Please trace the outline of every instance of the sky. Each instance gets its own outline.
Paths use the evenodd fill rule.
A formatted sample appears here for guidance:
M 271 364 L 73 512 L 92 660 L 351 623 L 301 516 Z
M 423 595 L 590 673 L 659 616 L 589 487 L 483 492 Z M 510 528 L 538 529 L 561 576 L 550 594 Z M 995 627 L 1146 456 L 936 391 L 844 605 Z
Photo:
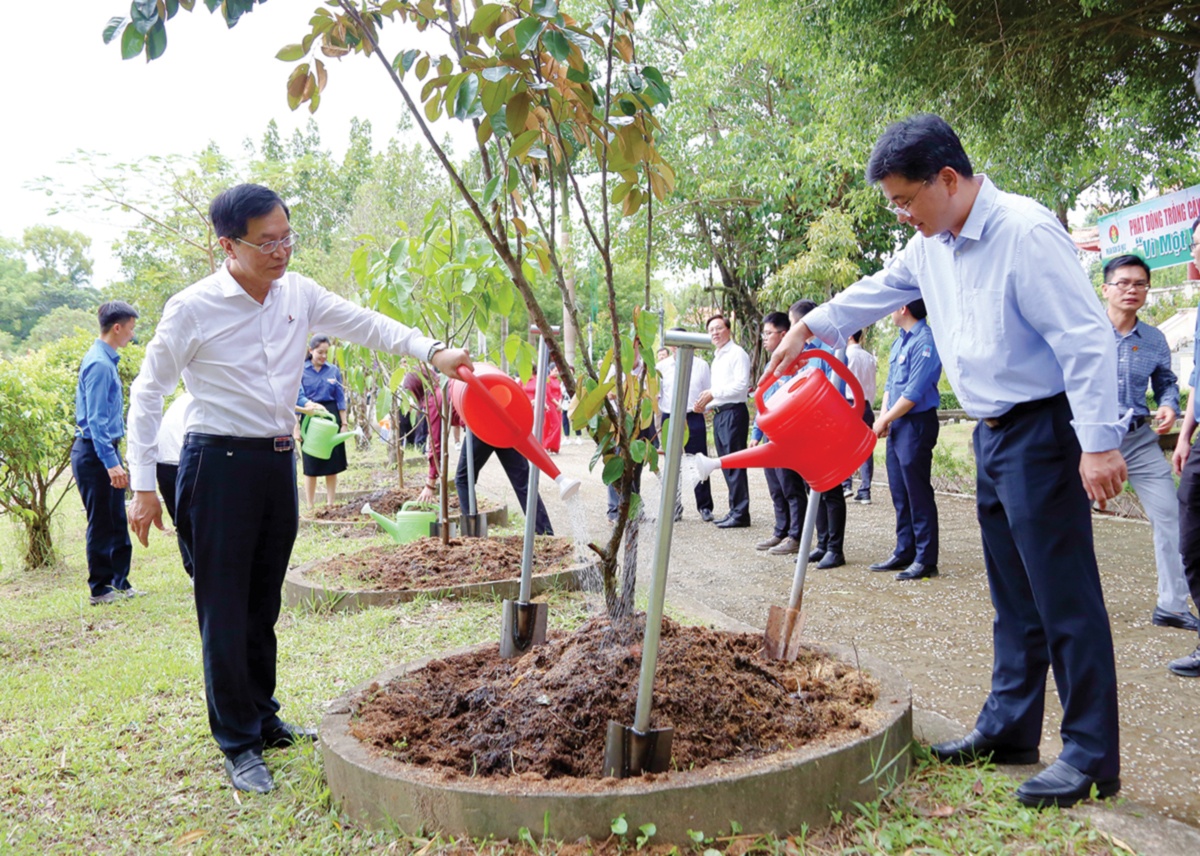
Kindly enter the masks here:
M 119 274 L 109 248 L 130 222 L 117 214 L 46 214 L 56 201 L 28 188 L 29 183 L 45 175 L 61 187 L 84 185 L 87 174 L 60 163 L 79 150 L 107 154 L 120 163 L 155 154 L 192 155 L 214 140 L 226 155 L 240 156 L 245 138 L 258 143 L 269 120 L 275 119 L 285 140 L 311 118 L 306 106 L 293 114 L 286 104 L 285 83 L 293 65 L 273 58 L 281 46 L 299 42 L 320 0 L 273 0 L 245 15 L 231 31 L 199 1 L 191 14 L 182 10 L 169 22 L 166 54 L 149 64 L 144 57 L 122 61 L 117 44 L 103 45 L 102 33 L 109 18 L 129 13 L 129 0 L 56 0 L 48 9 L 44 33 L 54 38 L 34 38 L 36 23 L 9 39 L 0 55 L 0 79 L 5 80 L 5 130 L 0 139 L 0 236 L 18 241 L 25 228 L 42 222 L 84 232 L 93 238 L 94 285 L 102 286 Z M 377 147 L 391 134 L 405 106 L 376 59 L 353 54 L 343 60 L 325 60 L 330 76 L 316 115 L 323 145 L 340 155 L 346 145 L 352 116 L 372 120 Z M 416 31 L 394 25 L 382 35 L 385 56 L 416 45 Z

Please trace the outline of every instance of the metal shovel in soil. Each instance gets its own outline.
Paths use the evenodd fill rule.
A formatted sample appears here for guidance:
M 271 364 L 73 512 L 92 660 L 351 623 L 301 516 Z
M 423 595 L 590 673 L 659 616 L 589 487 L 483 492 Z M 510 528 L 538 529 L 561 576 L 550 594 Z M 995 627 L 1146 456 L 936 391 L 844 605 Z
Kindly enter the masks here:
M 621 778 L 648 772 L 663 772 L 669 768 L 673 728 L 649 728 L 653 698 L 653 686 L 657 661 L 674 518 L 686 424 L 686 409 L 694 349 L 711 347 L 711 340 L 704 334 L 667 330 L 663 336 L 663 346 L 677 346 L 675 387 L 664 455 L 664 474 L 658 516 L 659 532 L 655 550 L 634 724 L 626 726 L 614 721 L 608 723 L 602 775 Z
M 788 607 L 770 606 L 767 619 L 764 650 L 768 658 L 789 661 L 796 660 L 799 653 L 802 633 L 806 617 L 802 610 L 803 590 L 817 516 L 823 495 L 813 489 L 810 493 L 802 530 L 799 550 Z
M 502 624 L 499 654 L 503 658 L 518 658 L 534 645 L 545 644 L 549 607 L 544 603 L 531 603 L 532 589 L 532 564 L 538 501 L 539 467 L 530 465 L 529 470 L 525 515 L 525 527 L 518 601 L 504 600 L 502 606 Z M 548 349 L 544 336 L 539 333 L 539 339 L 533 435 L 536 442 L 541 442 L 545 412 L 545 403 L 548 363 Z
M 487 537 L 487 515 L 478 513 L 475 482 L 476 476 L 473 449 L 473 434 L 469 427 L 465 430 L 464 445 L 467 465 L 468 503 L 468 510 L 461 510 L 461 534 L 465 537 L 474 537 L 483 538 Z

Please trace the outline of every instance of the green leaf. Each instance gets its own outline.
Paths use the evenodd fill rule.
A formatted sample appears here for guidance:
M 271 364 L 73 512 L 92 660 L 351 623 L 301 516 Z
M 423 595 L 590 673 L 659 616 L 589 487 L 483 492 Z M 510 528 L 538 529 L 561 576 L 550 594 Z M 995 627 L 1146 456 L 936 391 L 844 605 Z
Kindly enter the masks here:
M 624 472 L 625 460 L 619 456 L 614 456 L 605 462 L 602 474 L 602 480 L 604 484 L 610 486 L 620 479 Z
M 116 36 L 120 34 L 123 28 L 127 23 L 127 19 L 120 17 L 113 17 L 108 22 L 103 32 L 103 43 L 107 45 L 111 43 Z
M 624 835 L 628 830 L 628 823 L 625 818 L 625 814 L 623 813 L 613 820 L 610 825 L 612 833 L 616 835 Z
M 569 81 L 581 84 L 586 84 L 590 83 L 590 75 L 588 66 L 585 64 L 583 67 L 578 69 L 572 66 L 568 68 L 567 77 Z
M 492 204 L 498 196 L 498 192 L 501 175 L 497 173 L 485 186 L 482 199 L 482 205 L 486 207 Z
M 531 7 L 531 12 L 535 15 L 547 18 L 555 18 L 558 14 L 558 5 L 557 0 L 533 0 Z
M 573 416 L 572 423 L 573 429 L 578 430 L 588 423 L 600 410 L 607 395 L 614 387 L 614 381 L 605 381 L 589 391 L 584 395 Z
M 157 8 L 157 0 L 135 0 L 131 5 L 131 20 L 134 27 L 143 35 L 147 35 L 159 20 Z
M 548 53 L 558 62 L 564 62 L 568 57 L 570 50 L 570 44 L 562 33 L 557 31 L 552 31 L 545 34 L 543 39 L 543 43 Z
M 544 22 L 535 17 L 528 17 L 521 21 L 514 30 L 517 50 L 523 53 L 529 49 L 531 45 L 536 43 L 537 39 L 545 28 Z
M 516 159 L 521 158 L 538 138 L 540 134 L 540 130 L 535 128 L 518 135 L 509 151 L 509 157 Z
M 499 110 L 490 115 L 491 122 L 493 133 L 499 138 L 509 133 L 507 122 L 507 111 L 505 106 L 501 106 Z
M 514 69 L 508 66 L 501 65 L 497 66 L 490 66 L 483 69 L 482 75 L 485 80 L 491 82 L 497 82 L 514 73 Z
M 307 52 L 302 44 L 291 44 L 280 49 L 277 53 L 276 58 L 282 61 L 289 62 L 297 61 L 303 58 Z
M 497 4 L 486 4 L 478 8 L 470 23 L 469 28 L 473 33 L 480 34 L 484 33 L 500 16 L 504 10 L 504 6 Z
M 459 87 L 455 98 L 454 113 L 455 117 L 461 120 L 466 118 L 477 97 L 479 89 L 479 80 L 474 73 L 469 73 Z
M 148 61 L 156 59 L 162 55 L 167 46 L 167 35 L 164 22 L 159 19 L 155 25 L 146 36 L 146 49 Z
M 145 37 L 135 26 L 127 26 L 122 33 L 121 42 L 121 53 L 123 59 L 132 59 L 140 54 L 145 42 Z
M 630 454 L 635 463 L 641 464 L 646 461 L 648 441 L 644 439 L 639 439 L 634 441 L 630 445 Z

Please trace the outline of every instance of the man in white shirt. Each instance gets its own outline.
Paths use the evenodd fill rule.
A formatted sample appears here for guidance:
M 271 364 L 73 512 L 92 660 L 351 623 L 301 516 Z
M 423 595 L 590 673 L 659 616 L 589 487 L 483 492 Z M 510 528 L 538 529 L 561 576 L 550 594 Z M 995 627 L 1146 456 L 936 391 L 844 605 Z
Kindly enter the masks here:
M 687 454 L 708 454 L 706 421 L 703 412 L 695 412 L 695 406 L 701 394 L 711 386 L 711 376 L 709 364 L 694 352 L 687 401 L 686 419 L 688 427 L 687 442 L 684 449 Z M 659 407 L 664 424 L 671 417 L 670 408 L 674 394 L 677 348 L 670 347 L 671 356 L 660 361 L 655 367 L 661 376 L 660 381 Z M 698 512 L 704 522 L 712 522 L 714 505 L 712 497 L 710 480 L 703 480 L 696 485 L 694 492 Z M 682 517 L 682 504 L 678 503 L 676 509 L 676 520 Z M 674 327 L 672 331 L 684 331 L 683 327 Z
M 747 353 L 733 341 L 727 319 L 721 315 L 714 315 L 705 324 L 715 348 L 711 371 L 711 387 L 700 395 L 694 408 L 694 412 L 701 413 L 708 409 L 713 411 L 714 439 L 718 455 L 722 456 L 748 448 L 749 414 L 746 402 L 749 391 L 751 362 Z M 722 469 L 729 492 L 729 513 L 716 523 L 719 528 L 744 528 L 750 525 L 748 477 L 745 469 Z
M 877 359 L 861 346 L 863 331 L 859 330 L 849 337 L 846 353 L 846 364 L 864 389 L 864 399 L 863 418 L 868 426 L 873 426 L 875 419 L 872 403 L 877 393 Z M 873 477 L 874 463 L 873 456 L 869 456 L 860 469 L 860 484 L 857 494 L 853 493 L 853 475 L 843 483 L 844 495 L 848 500 L 852 495 L 856 503 L 871 504 L 870 490 Z M 846 393 L 849 402 L 855 403 L 853 391 L 847 388 Z
M 181 375 L 194 399 L 186 413 L 186 433 L 178 467 L 177 528 L 192 550 L 195 597 L 201 637 L 210 728 L 226 757 L 225 768 L 236 789 L 264 793 L 273 789 L 273 781 L 261 751 L 315 738 L 315 731 L 291 726 L 277 716 L 275 623 L 280 609 L 282 584 L 299 524 L 292 430 L 308 334 L 314 328 L 379 350 L 426 359 L 447 375 L 470 363 L 469 357 L 392 320 L 341 299 L 305 277 L 286 273 L 295 239 L 286 206 L 277 194 L 263 186 L 243 184 L 220 193 L 210 205 L 210 219 L 227 258 L 219 271 L 182 290 L 168 301 L 131 391 L 129 418 L 130 484 L 135 494 L 127 519 L 144 547 L 152 524 L 162 530 L 161 507 L 154 490 L 163 397 L 174 391 Z

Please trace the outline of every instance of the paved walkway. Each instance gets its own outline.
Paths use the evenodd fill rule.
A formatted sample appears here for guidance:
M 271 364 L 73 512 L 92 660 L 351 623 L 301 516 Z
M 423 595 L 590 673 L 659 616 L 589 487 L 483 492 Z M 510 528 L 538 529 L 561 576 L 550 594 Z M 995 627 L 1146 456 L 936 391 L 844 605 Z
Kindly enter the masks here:
M 915 707 L 961 723 L 972 724 L 990 684 L 992 618 L 973 499 L 939 496 L 941 535 L 940 578 L 901 584 L 887 574 L 868 572 L 867 565 L 888 555 L 893 544 L 894 519 L 885 485 L 879 485 L 871 506 L 850 505 L 847 530 L 847 566 L 829 571 L 809 570 L 805 594 L 808 634 L 814 639 L 856 646 L 898 666 L 912 683 Z M 1103 518 L 1095 523 L 1096 546 L 1115 639 L 1121 705 L 1123 796 L 1200 827 L 1200 681 L 1171 676 L 1164 664 L 1196 647 L 1196 635 L 1151 626 L 1156 589 L 1150 528 L 1143 524 Z M 794 567 L 792 558 L 767 556 L 754 550 L 752 545 L 770 534 L 772 511 L 761 471 L 750 471 L 752 525 L 751 529 L 721 530 L 701 522 L 689 497 L 683 520 L 675 526 L 668 594 L 680 593 L 744 622 L 763 627 L 769 605 L 786 603 Z M 557 461 L 565 473 L 584 479 L 583 495 L 593 538 L 606 534 L 604 489 L 598 471 L 586 473 L 593 445 L 565 445 Z M 1058 699 L 1050 692 L 1041 755 L 1049 761 L 1060 752 Z M 516 506 L 516 499 L 497 464 L 481 473 L 481 489 Z M 552 485 L 541 490 L 557 532 L 569 533 L 564 509 Z M 648 538 L 640 551 L 640 583 L 646 584 L 654 544 Z M 713 491 L 719 516 L 727 507 L 724 481 L 715 473 Z M 646 473 L 644 499 L 656 509 L 659 494 L 656 478 Z

